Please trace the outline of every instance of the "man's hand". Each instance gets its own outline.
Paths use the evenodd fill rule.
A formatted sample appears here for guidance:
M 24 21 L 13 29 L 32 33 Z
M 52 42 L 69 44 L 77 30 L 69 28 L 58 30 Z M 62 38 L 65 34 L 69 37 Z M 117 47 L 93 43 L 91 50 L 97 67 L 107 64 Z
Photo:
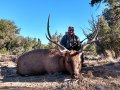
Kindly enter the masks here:
M 81 46 L 80 39 L 78 42 L 78 46 Z

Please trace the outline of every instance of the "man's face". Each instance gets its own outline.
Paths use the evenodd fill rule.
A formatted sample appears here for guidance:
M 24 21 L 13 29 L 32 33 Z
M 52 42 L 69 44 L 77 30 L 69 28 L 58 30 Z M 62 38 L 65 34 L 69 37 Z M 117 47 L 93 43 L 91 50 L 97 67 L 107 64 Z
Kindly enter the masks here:
M 69 35 L 73 35 L 74 33 L 74 29 L 70 29 L 68 30 L 69 34 Z

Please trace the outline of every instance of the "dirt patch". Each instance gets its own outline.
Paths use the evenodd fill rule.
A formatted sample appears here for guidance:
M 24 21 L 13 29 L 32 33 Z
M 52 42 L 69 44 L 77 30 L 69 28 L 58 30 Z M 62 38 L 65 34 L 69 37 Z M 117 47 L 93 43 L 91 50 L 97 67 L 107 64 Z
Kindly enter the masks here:
M 48 74 L 35 76 L 31 76 L 23 77 L 17 74 L 16 73 L 16 63 L 11 60 L 5 60 L 5 59 L 0 61 L 0 89 L 10 90 L 120 90 L 120 60 L 115 60 L 115 62 L 114 62 L 107 60 L 98 60 L 100 61 L 92 60 L 86 60 L 86 62 L 88 65 L 88 67 L 82 68 L 81 75 L 79 79 L 75 80 L 71 79 L 70 75 L 61 73 Z

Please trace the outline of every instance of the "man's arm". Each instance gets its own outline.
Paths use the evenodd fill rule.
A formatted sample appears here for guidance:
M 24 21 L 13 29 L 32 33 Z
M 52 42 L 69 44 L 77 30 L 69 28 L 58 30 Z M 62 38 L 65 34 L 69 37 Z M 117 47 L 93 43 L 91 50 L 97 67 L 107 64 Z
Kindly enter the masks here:
M 78 36 L 76 36 L 78 46 L 81 46 L 80 40 Z
M 65 47 L 66 47 L 66 35 L 64 35 L 61 40 L 60 43 L 62 45 Z
M 81 46 L 80 40 L 81 39 L 77 40 L 78 46 Z

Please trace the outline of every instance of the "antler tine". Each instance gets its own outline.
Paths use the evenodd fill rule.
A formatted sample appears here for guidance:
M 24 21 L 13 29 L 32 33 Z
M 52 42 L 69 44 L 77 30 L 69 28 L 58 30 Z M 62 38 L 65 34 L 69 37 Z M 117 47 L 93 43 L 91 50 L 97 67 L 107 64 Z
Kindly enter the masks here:
M 49 26 L 50 14 L 48 17 L 47 28 L 47 32 L 50 39 L 51 39 L 51 35 L 49 29 L 50 26 Z
M 63 51 L 68 51 L 69 50 L 64 47 L 64 46 L 62 46 L 62 45 L 56 42 L 54 40 L 53 41 L 49 30 L 49 19 L 50 19 L 50 15 L 48 16 L 48 22 L 47 22 L 47 33 L 48 33 L 48 36 L 46 35 L 46 37 L 48 40 L 60 47 L 61 49 L 63 49 L 63 50 L 60 50 L 62 53 Z M 49 37 L 48 37 L 49 36 Z
M 95 34 L 92 40 L 90 41 L 91 43 L 97 41 L 95 40 L 98 35 L 99 30 L 96 26 L 96 28 L 94 32 Z
M 90 40 L 87 42 L 90 43 L 97 41 L 95 40 L 98 35 L 98 33 L 100 29 L 99 30 L 98 25 L 95 24 L 95 21 L 93 17 L 92 18 L 93 21 L 92 24 L 94 28 L 93 35 L 92 39 L 91 37 Z M 92 34 L 91 33 L 91 35 L 92 35 Z
M 65 47 L 60 44 L 59 44 L 51 39 L 47 37 L 49 36 L 46 35 L 46 38 L 53 43 L 59 46 L 60 48 L 65 49 L 67 49 Z
M 89 38 L 86 38 L 81 41 L 79 42 L 81 43 L 85 40 Z

